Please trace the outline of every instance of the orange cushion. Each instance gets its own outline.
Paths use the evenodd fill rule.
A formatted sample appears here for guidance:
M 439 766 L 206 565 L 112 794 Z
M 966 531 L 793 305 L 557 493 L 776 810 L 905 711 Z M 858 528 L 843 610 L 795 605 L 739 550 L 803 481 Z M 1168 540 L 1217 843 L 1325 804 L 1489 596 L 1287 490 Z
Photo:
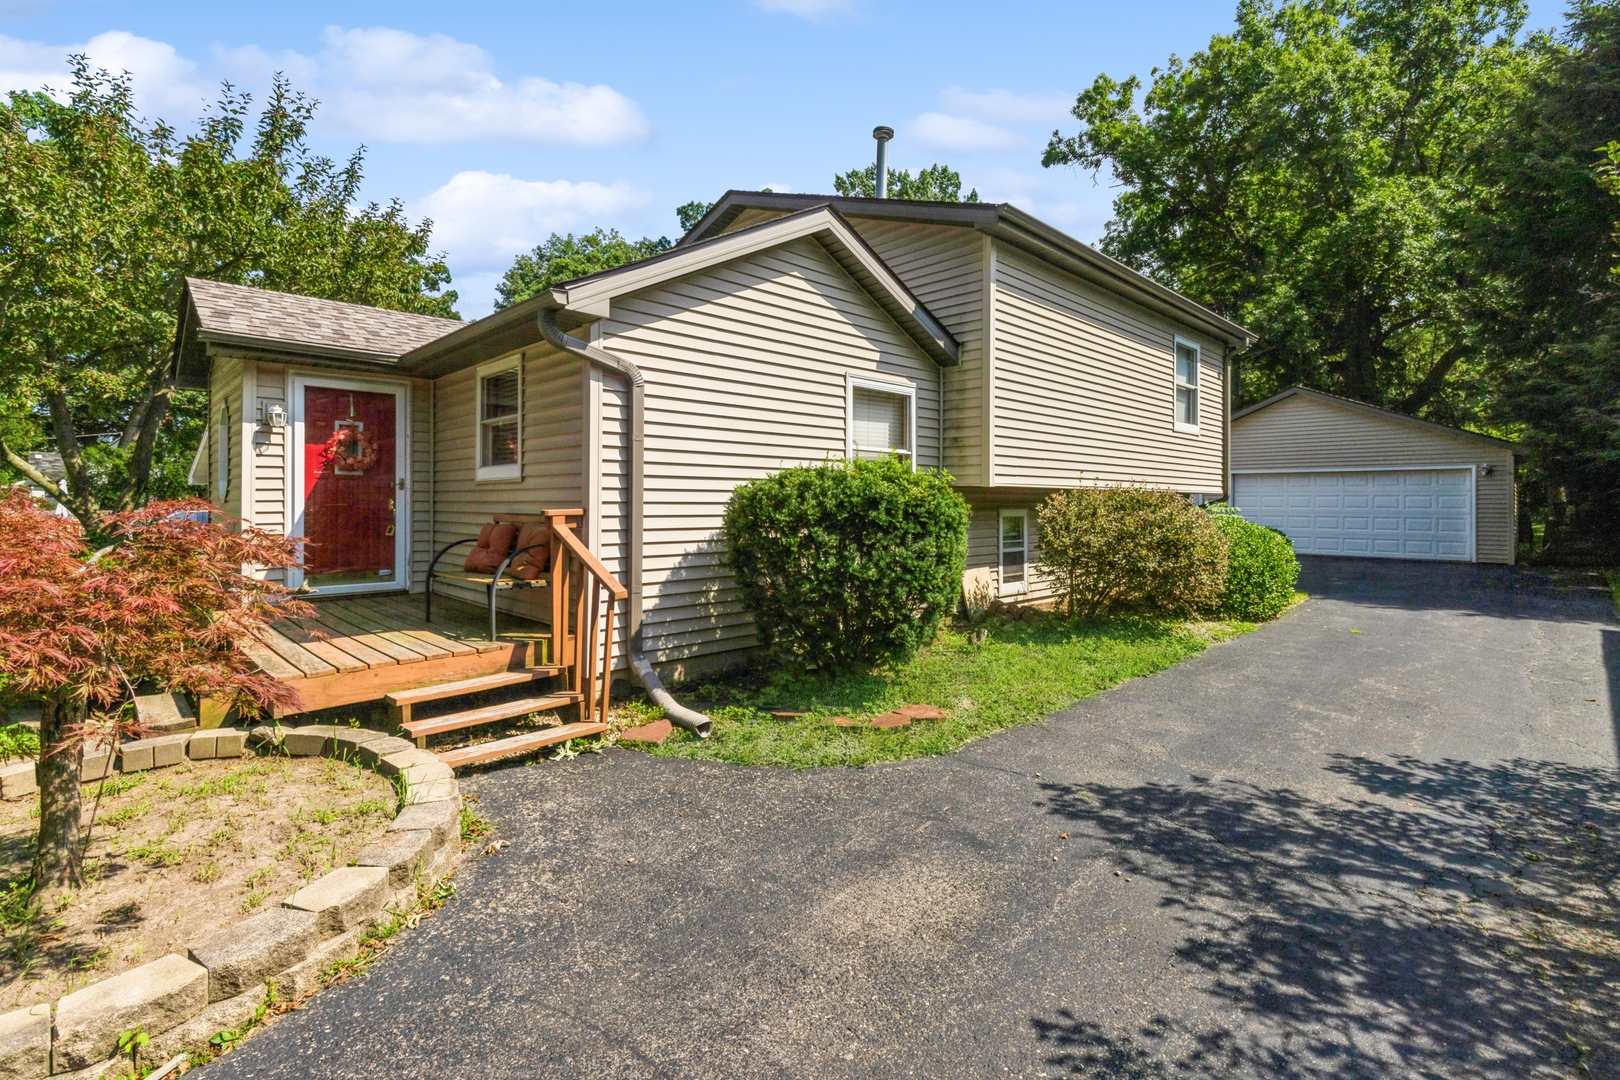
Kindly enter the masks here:
M 482 526 L 477 545 L 468 553 L 464 566 L 465 571 L 479 573 L 493 573 L 499 569 L 501 563 L 511 553 L 518 529 L 515 523 L 491 523 Z
M 549 525 L 525 525 L 518 536 L 515 547 L 520 553 L 513 562 L 509 570 L 514 576 L 523 580 L 533 580 L 545 573 L 549 565 L 549 551 L 550 529 Z M 532 546 L 533 550 L 522 551 Z

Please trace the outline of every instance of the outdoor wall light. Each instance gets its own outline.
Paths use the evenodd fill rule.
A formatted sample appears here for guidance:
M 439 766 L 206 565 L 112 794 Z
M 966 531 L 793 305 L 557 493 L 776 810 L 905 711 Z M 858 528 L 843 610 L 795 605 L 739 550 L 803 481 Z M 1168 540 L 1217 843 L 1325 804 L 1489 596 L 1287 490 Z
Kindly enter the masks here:
M 279 404 L 261 406 L 261 423 L 275 429 L 285 428 L 287 424 L 287 415 L 285 409 Z
M 1482 463 L 1479 467 L 1479 475 L 1483 477 L 1488 477 L 1492 475 L 1494 471 L 1494 466 L 1489 463 Z

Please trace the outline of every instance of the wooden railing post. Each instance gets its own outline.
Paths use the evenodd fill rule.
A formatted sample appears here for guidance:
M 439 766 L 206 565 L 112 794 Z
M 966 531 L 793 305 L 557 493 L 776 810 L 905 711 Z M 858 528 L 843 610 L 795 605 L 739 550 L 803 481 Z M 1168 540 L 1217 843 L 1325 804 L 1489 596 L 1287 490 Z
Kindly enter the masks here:
M 581 541 L 568 519 L 583 517 L 582 510 L 547 510 L 555 543 L 552 558 L 552 625 L 554 662 L 566 669 L 571 691 L 580 695 L 580 720 L 587 723 L 596 717 L 606 724 L 610 701 L 615 604 L 628 598 L 628 591 Z M 605 592 L 607 604 L 605 619 L 601 610 Z M 572 594 L 578 577 L 578 598 Z

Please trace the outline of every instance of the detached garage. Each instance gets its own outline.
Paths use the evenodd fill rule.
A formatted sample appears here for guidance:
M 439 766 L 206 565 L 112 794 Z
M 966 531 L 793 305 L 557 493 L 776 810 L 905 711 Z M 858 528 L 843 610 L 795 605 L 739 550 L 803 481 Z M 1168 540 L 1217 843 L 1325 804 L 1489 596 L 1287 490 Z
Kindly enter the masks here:
M 1440 425 L 1297 386 L 1233 414 L 1231 429 L 1231 501 L 1247 519 L 1285 532 L 1301 554 L 1513 563 L 1517 546 L 1514 443 Z

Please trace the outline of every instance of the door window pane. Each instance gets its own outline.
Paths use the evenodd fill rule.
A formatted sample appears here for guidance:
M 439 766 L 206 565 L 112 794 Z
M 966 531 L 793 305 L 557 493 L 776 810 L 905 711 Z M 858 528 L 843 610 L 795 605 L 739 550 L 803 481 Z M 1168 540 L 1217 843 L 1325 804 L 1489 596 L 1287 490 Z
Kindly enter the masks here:
M 911 448 L 908 427 L 909 399 L 906 395 L 885 392 L 864 387 L 855 387 L 853 391 L 852 440 L 856 457 L 864 458 L 880 458 L 895 452 L 910 454 Z

